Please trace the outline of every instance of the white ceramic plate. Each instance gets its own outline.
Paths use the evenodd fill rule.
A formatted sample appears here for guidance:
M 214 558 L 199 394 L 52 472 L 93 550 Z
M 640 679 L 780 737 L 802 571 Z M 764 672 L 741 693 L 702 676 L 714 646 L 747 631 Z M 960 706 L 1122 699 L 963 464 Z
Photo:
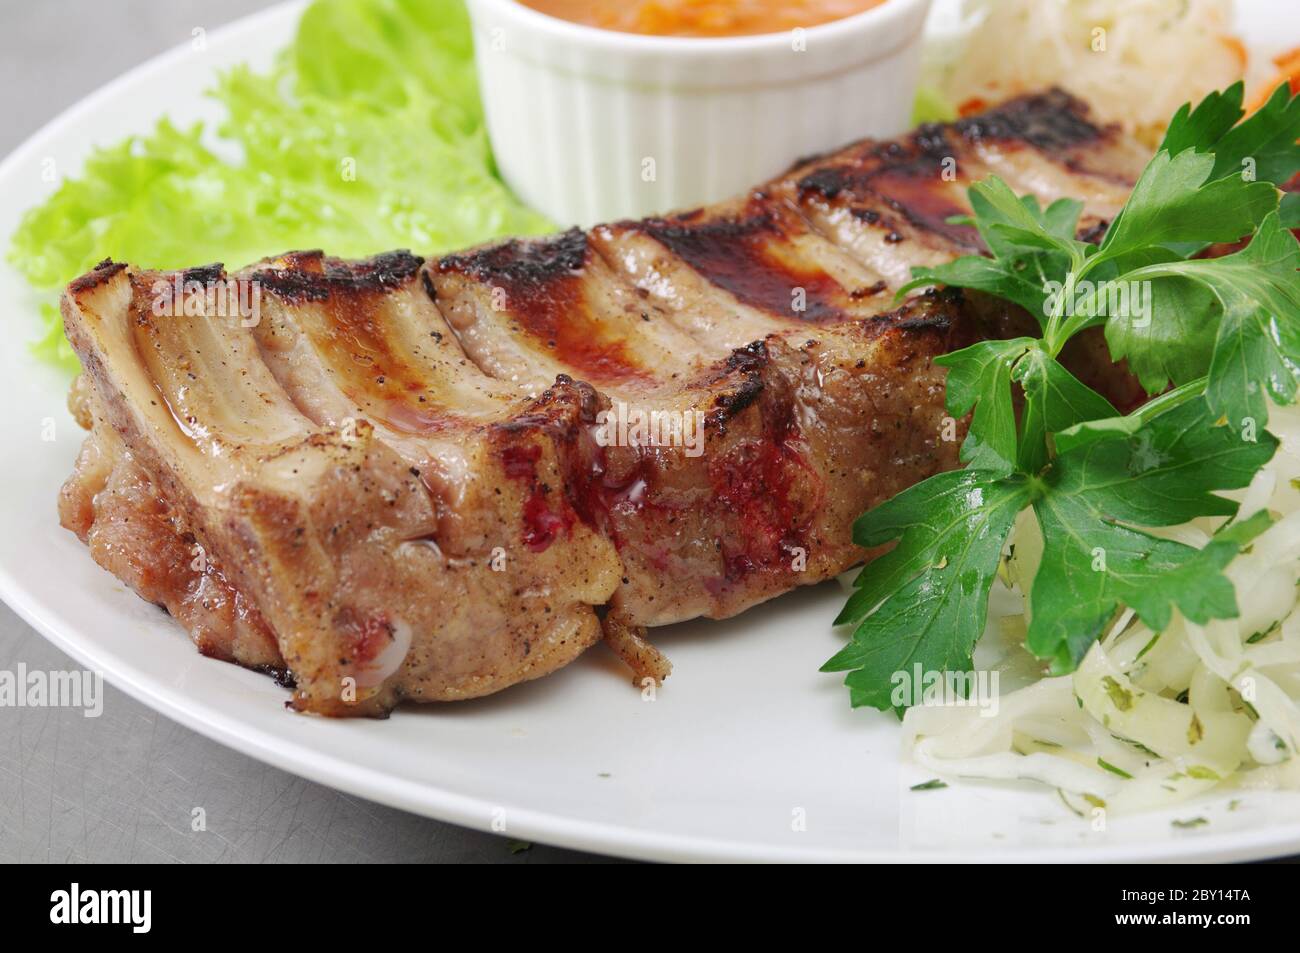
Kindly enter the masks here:
M 896 721 L 879 713 L 850 710 L 839 677 L 818 674 L 818 666 L 839 647 L 829 625 L 843 597 L 834 584 L 794 593 L 726 622 L 685 624 L 655 635 L 675 663 L 675 673 L 654 701 L 644 700 L 599 646 L 563 672 L 485 700 L 399 712 L 386 722 L 325 720 L 288 713 L 283 690 L 264 677 L 198 656 L 180 628 L 96 566 L 78 541 L 55 522 L 54 493 L 71 468 L 82 435 L 65 410 L 66 380 L 28 358 L 24 344 L 39 304 L 12 268 L 0 265 L 0 299 L 9 336 L 0 358 L 0 474 L 0 596 L 45 636 L 127 693 L 205 735 L 279 767 L 363 797 L 426 815 L 515 837 L 626 856 L 670 860 L 961 860 L 1082 861 L 1243 859 L 1300 852 L 1300 797 L 1249 792 L 1231 813 L 1222 798 L 1163 814 L 1113 821 L 1105 832 L 1094 831 L 1043 790 L 1015 785 L 967 784 L 915 794 L 908 787 L 929 777 L 901 761 Z M 263 65 L 290 38 L 300 7 L 290 3 L 208 36 L 206 50 L 180 49 L 141 66 L 53 121 L 0 166 L 0 234 L 6 242 L 22 212 L 54 187 L 41 176 L 51 159 L 60 172 L 75 172 L 91 146 L 144 130 L 164 111 L 183 121 L 213 115 L 201 92 L 217 69 L 240 59 Z M 1300 41 L 1300 11 L 1291 0 L 1244 0 L 1247 33 L 1263 42 Z M 1188 831 L 1171 826 L 1171 819 L 1203 815 L 1211 823 Z M 45 421 L 53 420 L 56 440 L 42 440 Z

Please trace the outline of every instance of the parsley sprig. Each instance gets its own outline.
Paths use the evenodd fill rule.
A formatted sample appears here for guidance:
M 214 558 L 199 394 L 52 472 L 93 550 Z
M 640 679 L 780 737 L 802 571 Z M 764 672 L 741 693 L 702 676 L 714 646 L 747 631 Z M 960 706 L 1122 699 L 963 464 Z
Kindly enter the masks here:
M 845 673 L 853 705 L 893 709 L 892 679 L 919 663 L 927 671 L 967 671 L 986 621 L 989 592 L 1008 537 L 1021 511 L 1032 510 L 1043 539 L 1043 556 L 1030 590 L 1027 648 L 1061 674 L 1072 670 L 1123 606 L 1160 632 L 1176 610 L 1197 623 L 1238 615 L 1233 588 L 1221 570 L 1270 523 L 1268 514 L 1225 524 L 1201 550 L 1163 537 L 1158 530 L 1200 517 L 1234 517 L 1237 506 L 1219 493 L 1244 487 L 1274 454 L 1278 441 L 1265 430 L 1269 401 L 1290 404 L 1300 386 L 1300 244 L 1288 229 L 1300 223 L 1294 196 L 1283 202 L 1277 187 L 1300 171 L 1300 99 L 1281 86 L 1262 109 L 1244 120 L 1242 84 L 1180 109 L 1126 204 L 1097 243 L 1077 237 L 1082 203 L 1063 199 L 1044 208 L 994 176 L 969 188 L 972 219 L 990 253 L 915 271 L 904 291 L 939 284 L 985 292 L 1020 305 L 1038 318 L 1041 336 L 982 342 L 939 359 L 948 369 L 947 409 L 971 420 L 960 456 L 968 468 L 924 480 L 862 516 L 854 526 L 854 541 L 864 547 L 895 546 L 862 571 L 837 624 L 855 625 L 850 643 L 823 667 Z M 1113 360 L 1126 363 L 1154 399 L 1127 416 L 1074 376 L 1058 359 L 1068 340 L 1091 327 L 1103 327 Z M 1249 240 L 1234 254 L 1203 258 L 1205 248 Z

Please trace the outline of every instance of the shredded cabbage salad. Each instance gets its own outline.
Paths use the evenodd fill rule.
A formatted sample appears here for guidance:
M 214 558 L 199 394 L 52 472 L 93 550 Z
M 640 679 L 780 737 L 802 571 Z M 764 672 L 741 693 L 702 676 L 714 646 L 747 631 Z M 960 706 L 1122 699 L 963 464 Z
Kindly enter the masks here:
M 64 284 L 107 256 L 147 267 L 176 268 L 220 260 L 234 268 L 293 248 L 323 248 L 336 255 L 354 258 L 401 246 L 429 255 L 505 235 L 535 234 L 551 227 L 510 193 L 494 169 L 477 90 L 469 19 L 460 0 L 318 0 L 305 11 L 293 43 L 265 75 L 240 67 L 221 76 L 211 94 L 225 106 L 227 118 L 217 131 L 226 148 L 213 149 L 202 127 L 178 128 L 164 118 L 151 133 L 96 151 L 76 178 L 66 180 L 52 197 L 29 212 L 13 237 L 8 257 L 35 288 L 50 295 L 36 354 L 74 371 L 78 362 L 64 338 L 53 301 Z
M 1184 101 L 1194 101 L 1243 77 L 1247 65 L 1245 50 L 1231 34 L 1233 0 L 948 0 L 947 37 L 927 48 L 925 83 L 930 95 L 924 117 L 939 118 L 968 103 L 992 103 L 1034 89 L 1060 84 L 1089 103 L 1104 120 L 1122 124 L 1126 130 L 1155 144 L 1167 120 Z M 935 106 L 946 101 L 948 110 Z
M 905 745 L 915 762 L 947 777 L 1035 781 L 1056 788 L 1070 807 L 1082 815 L 1100 809 L 1119 814 L 1166 807 L 1217 788 L 1300 788 L 1300 642 L 1297 582 L 1300 578 L 1300 408 L 1272 408 L 1269 428 L 1282 441 L 1278 451 L 1245 491 L 1226 494 L 1240 501 L 1238 523 L 1267 509 L 1277 520 L 1226 568 L 1242 615 L 1198 626 L 1175 614 L 1173 624 L 1157 635 L 1126 609 L 1071 675 L 1038 679 L 997 699 L 996 710 L 967 706 L 922 705 L 909 709 L 904 719 Z M 1011 605 L 996 619 L 987 638 L 1023 639 L 1028 603 L 1019 593 L 1032 580 L 1041 550 L 1034 518 L 1022 514 L 1007 550 L 1003 580 Z M 1170 538 L 1199 548 L 1205 545 L 1223 520 L 1201 519 L 1167 531 Z M 999 665 L 1011 680 L 1034 662 L 1017 644 Z

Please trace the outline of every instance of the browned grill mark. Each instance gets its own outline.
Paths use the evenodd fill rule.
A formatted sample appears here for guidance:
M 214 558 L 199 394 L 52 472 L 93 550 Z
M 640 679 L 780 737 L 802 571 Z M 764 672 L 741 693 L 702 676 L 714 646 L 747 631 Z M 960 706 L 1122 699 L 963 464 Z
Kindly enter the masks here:
M 612 325 L 596 320 L 584 297 L 584 273 L 592 251 L 585 233 L 575 228 L 552 238 L 536 240 L 512 240 L 478 250 L 442 258 L 436 265 L 439 273 L 461 273 L 505 293 L 507 313 L 518 321 L 519 327 L 579 375 L 593 383 L 609 385 L 655 381 L 655 369 L 645 367 L 629 353 L 627 342 Z
M 1091 143 L 1103 135 L 1103 131 L 1087 119 L 1088 106 L 1059 88 L 1044 93 L 1017 98 L 997 108 L 954 122 L 952 129 L 971 142 L 994 141 L 1006 143 L 1024 142 L 1046 152 L 1058 154 Z
M 939 237 L 945 245 L 956 245 L 960 251 L 983 251 L 985 246 L 974 226 L 951 223 L 950 218 L 967 215 L 970 211 L 953 197 L 951 190 L 961 188 L 957 181 L 944 180 L 945 161 L 957 151 L 948 147 L 942 127 L 922 128 L 904 149 L 897 142 L 870 146 L 863 154 L 817 168 L 799 179 L 795 188 L 800 202 L 813 196 L 846 206 L 857 219 L 886 232 L 886 241 L 896 242 L 902 239 L 898 223 L 905 220 L 913 229 Z
M 992 110 L 948 125 L 926 124 L 901 141 L 881 143 L 866 142 L 807 172 L 795 184 L 800 202 L 815 197 L 848 207 L 859 220 L 888 231 L 886 241 L 898 232 L 890 220 L 899 216 L 920 232 L 933 234 L 964 251 L 985 252 L 985 245 L 973 226 L 949 222 L 952 217 L 968 215 L 968 209 L 953 197 L 961 179 L 960 163 L 954 170 L 959 181 L 944 181 L 945 162 L 958 159 L 973 145 L 992 142 L 1002 146 L 1023 145 L 1037 149 L 1073 171 L 1117 181 L 1118 177 L 1084 169 L 1066 154 L 1094 143 L 1112 134 L 1089 121 L 1087 105 L 1058 89 L 1041 94 L 1018 98 Z
M 740 215 L 697 222 L 689 215 L 622 223 L 624 227 L 640 230 L 658 241 L 708 281 L 733 295 L 739 302 L 773 316 L 808 324 L 826 324 L 845 320 L 847 316 L 841 305 L 848 293 L 825 271 L 799 268 L 781 259 L 776 250 L 787 246 L 793 232 L 788 216 L 771 206 L 771 200 L 757 195 Z M 794 310 L 795 292 L 803 290 L 805 310 Z
M 324 320 L 300 320 L 300 328 L 332 373 L 340 390 L 356 405 L 366 407 L 385 424 L 399 431 L 415 434 L 431 434 L 462 426 L 463 418 L 432 396 L 439 389 L 426 368 L 411 360 L 407 347 L 387 324 L 383 311 L 386 295 L 415 279 L 424 260 L 403 250 L 361 261 L 347 262 L 323 257 L 319 252 L 292 253 L 256 274 L 263 287 L 292 303 L 313 302 L 323 310 Z
M 182 278 L 185 283 L 196 282 L 200 284 L 208 284 L 222 280 L 227 276 L 223 263 L 213 263 L 187 269 L 182 272 Z
M 735 388 L 718 394 L 714 402 L 715 409 L 706 416 L 706 426 L 725 434 L 728 422 L 738 416 L 757 401 L 763 392 L 764 386 L 762 375 L 771 358 L 766 341 L 759 341 L 734 351 L 724 362 L 712 382 L 719 382 L 736 373 L 743 375 Z
M 75 279 L 69 284 L 68 289 L 72 294 L 80 294 L 91 290 L 108 281 L 128 267 L 125 263 L 118 263 L 106 258 L 100 262 L 89 272 Z
M 1020 97 L 990 111 L 959 120 L 952 125 L 952 131 L 972 144 L 995 143 L 1003 147 L 1020 144 L 1032 147 L 1070 171 L 1130 188 L 1133 182 L 1129 176 L 1109 170 L 1090 168 L 1086 148 L 1114 138 L 1116 128 L 1098 126 L 1091 121 L 1089 107 L 1063 90 L 1053 89 L 1044 93 Z
M 347 296 L 389 292 L 401 287 L 415 275 L 424 263 L 423 259 L 405 250 L 392 251 L 359 261 L 344 261 L 325 257 L 320 250 L 290 252 L 271 261 L 256 276 L 264 289 L 291 303 L 328 300 L 333 295 Z
M 951 218 L 970 214 L 967 209 L 953 200 L 946 189 L 936 188 L 936 184 L 942 181 L 939 167 L 926 168 L 922 162 L 883 169 L 874 177 L 870 191 L 880 196 L 888 207 L 900 214 L 915 228 L 935 234 L 968 251 L 984 251 L 985 246 L 977 230 L 972 225 L 952 223 Z

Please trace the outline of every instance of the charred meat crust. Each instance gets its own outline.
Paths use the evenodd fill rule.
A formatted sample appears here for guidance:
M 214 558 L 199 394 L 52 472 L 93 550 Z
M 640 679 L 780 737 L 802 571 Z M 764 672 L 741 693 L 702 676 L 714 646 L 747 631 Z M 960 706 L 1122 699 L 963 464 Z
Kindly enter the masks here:
M 290 306 L 310 303 L 322 309 L 324 321 L 308 322 L 302 332 L 316 352 L 323 355 L 338 385 L 354 400 L 367 393 L 381 400 L 387 407 L 386 423 L 410 433 L 428 434 L 464 428 L 465 422 L 456 407 L 449 407 L 428 392 L 428 376 L 415 357 L 395 339 L 384 305 L 390 293 L 411 283 L 422 272 L 423 260 L 402 251 L 362 261 L 345 262 L 310 253 L 293 253 L 252 270 L 254 279 Z M 441 343 L 442 333 L 433 328 L 428 331 L 430 346 Z
M 334 294 L 340 293 L 351 296 L 387 293 L 413 279 L 424 263 L 424 259 L 405 250 L 397 250 L 359 261 L 347 261 L 325 256 L 320 250 L 291 252 L 274 259 L 268 259 L 257 273 L 258 279 L 264 289 L 290 302 L 327 300 Z
M 760 341 L 738 350 L 727 358 L 720 373 L 711 383 L 720 382 L 738 373 L 740 378 L 739 383 L 727 388 L 714 399 L 715 410 L 706 417 L 706 424 L 724 434 L 728 421 L 736 417 L 757 401 L 763 390 L 763 370 L 771 360 L 767 341 Z
M 492 310 L 508 311 L 523 333 L 577 374 L 600 385 L 654 380 L 654 372 L 638 360 L 626 340 L 603 325 L 589 313 L 585 292 L 594 253 L 587 234 L 575 228 L 549 238 L 507 241 L 439 259 L 431 269 L 438 275 L 461 275 L 489 289 Z M 426 287 L 434 301 L 439 297 L 432 281 Z
M 441 272 L 462 272 L 503 287 L 510 293 L 528 296 L 546 296 L 550 287 L 557 281 L 574 277 L 586 264 L 589 253 L 587 235 L 576 227 L 552 238 L 543 240 L 512 240 L 468 252 L 445 256 L 438 260 L 436 267 Z
M 957 155 L 953 137 L 974 143 L 989 142 L 1029 145 L 1044 152 L 1058 154 L 1114 136 L 1116 131 L 1092 124 L 1086 104 L 1057 88 L 1043 93 L 1016 98 L 1000 106 L 950 124 L 924 124 L 900 140 L 883 142 L 865 141 L 836 152 L 795 163 L 791 173 L 814 166 L 798 179 L 801 194 L 815 193 L 832 200 L 842 192 L 866 185 L 873 176 L 892 172 L 928 177 L 942 172 L 942 162 Z
M 221 280 L 227 277 L 223 263 L 212 263 L 212 264 L 190 268 L 183 271 L 182 276 L 184 282 L 194 282 L 205 284 Z
M 128 267 L 125 263 L 118 263 L 106 258 L 95 266 L 90 272 L 75 279 L 68 285 L 68 291 L 74 294 L 83 293 L 94 289 L 110 280 Z
M 620 223 L 620 227 L 644 231 L 713 284 L 731 293 L 738 301 L 765 312 L 793 314 L 796 319 L 813 325 L 844 320 L 847 316 L 834 302 L 845 292 L 831 277 L 820 271 L 800 272 L 774 257 L 769 250 L 770 245 L 790 237 L 788 214 L 784 214 L 760 192 L 753 196 L 739 215 L 701 221 L 699 213 L 688 213 L 668 218 L 653 218 L 637 223 Z M 802 289 L 805 299 L 803 308 L 791 312 L 792 289 Z
M 904 222 L 923 233 L 934 234 L 968 252 L 985 250 L 982 240 L 973 227 L 949 221 L 967 212 L 934 185 L 953 173 L 960 158 L 973 144 L 994 143 L 1003 146 L 1028 146 L 1051 157 L 1066 169 L 1078 169 L 1074 154 L 1116 138 L 1115 130 L 1097 126 L 1089 120 L 1088 106 L 1057 88 L 1044 93 L 1017 98 L 989 111 L 948 124 L 925 124 L 900 141 L 861 144 L 834 155 L 815 159 L 797 175 L 796 193 L 801 201 L 814 196 L 831 202 L 849 195 L 859 204 L 852 212 L 866 223 L 903 238 L 895 223 Z
M 952 127 L 956 133 L 971 141 L 990 140 L 1027 143 L 1045 152 L 1060 152 L 1086 145 L 1108 133 L 1088 120 L 1089 109 L 1086 104 L 1060 89 L 1052 89 L 1040 94 L 1017 98 L 999 107 L 955 122 Z M 942 126 L 926 126 L 917 135 L 922 139 L 942 132 Z
M 905 240 L 899 223 L 906 223 L 916 229 L 937 235 L 968 253 L 984 250 L 983 242 L 973 227 L 949 221 L 967 211 L 933 186 L 943 180 L 943 163 L 949 157 L 928 138 L 916 140 L 919 148 L 909 149 L 894 142 L 871 148 L 866 155 L 845 163 L 832 160 L 800 177 L 795 188 L 801 201 L 813 196 L 832 201 L 849 195 L 856 201 L 851 213 L 865 224 L 883 230 L 887 241 L 895 243 Z

